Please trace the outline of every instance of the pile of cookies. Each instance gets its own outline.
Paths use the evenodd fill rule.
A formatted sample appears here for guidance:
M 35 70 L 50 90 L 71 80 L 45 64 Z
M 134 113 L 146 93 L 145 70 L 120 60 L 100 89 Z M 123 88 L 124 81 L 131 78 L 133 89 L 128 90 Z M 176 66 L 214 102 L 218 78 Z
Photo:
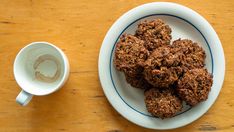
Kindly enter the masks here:
M 160 19 L 154 19 L 156 20 L 140 22 L 134 35 L 128 34 L 122 35 L 115 48 L 115 52 L 114 63 L 117 70 L 121 71 L 125 74 L 126 80 L 131 86 L 145 90 L 145 102 L 147 110 L 154 116 L 162 118 L 169 118 L 174 116 L 178 112 L 182 110 L 182 101 L 185 101 L 189 106 L 194 106 L 200 102 L 206 100 L 207 98 L 213 82 L 212 75 L 204 68 L 206 55 L 204 50 L 196 43 L 187 39 L 179 39 L 171 42 L 171 28 L 165 22 Z

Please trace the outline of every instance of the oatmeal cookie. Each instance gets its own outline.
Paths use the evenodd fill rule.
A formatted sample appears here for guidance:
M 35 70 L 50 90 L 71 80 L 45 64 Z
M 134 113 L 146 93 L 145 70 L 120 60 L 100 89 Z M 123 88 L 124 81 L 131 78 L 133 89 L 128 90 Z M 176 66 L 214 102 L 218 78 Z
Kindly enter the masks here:
M 163 89 L 163 90 L 155 88 L 153 88 L 145 92 L 145 101 L 146 107 L 149 113 L 153 114 L 151 115 L 164 119 L 162 118 L 166 118 L 173 117 L 176 113 L 177 112 L 181 111 L 183 106 L 182 107 L 182 102 L 176 95 L 175 97 L 174 90 L 172 89 Z
M 156 19 L 151 21 L 146 21 L 142 22 L 139 24 L 135 35 L 142 40 L 146 41 L 145 42 L 145 47 L 149 50 L 151 51 L 163 45 L 167 45 L 170 44 L 171 36 L 171 32 L 172 32 L 171 28 L 167 25 L 166 26 L 165 22 L 160 19 Z
M 180 59 L 184 55 L 175 53 L 175 54 L 171 52 L 171 46 L 169 45 L 167 46 L 163 46 L 158 48 L 152 52 L 152 53 L 145 62 L 144 65 L 144 76 L 147 81 L 155 87 L 163 88 L 168 87 L 178 80 L 181 75 L 183 71 L 181 67 L 179 66 L 180 64 Z
M 117 70 L 122 71 L 127 75 L 131 77 L 134 77 L 138 75 L 142 72 L 143 68 L 141 65 L 147 58 L 149 54 L 149 52 L 144 46 L 144 41 L 141 40 L 132 35 L 128 35 L 126 34 L 121 36 L 120 40 L 116 45 L 114 61 L 115 66 Z
M 181 65 L 185 71 L 190 70 L 188 69 L 200 68 L 204 67 L 205 63 L 205 57 L 206 59 L 205 51 L 196 43 L 190 40 L 186 39 L 179 39 L 172 42 L 172 48 L 171 52 L 176 53 L 184 54 L 183 58 L 181 58 Z
M 201 68 L 200 69 L 196 69 L 188 70 L 184 75 L 178 82 L 178 85 L 176 89 L 178 94 L 180 98 L 190 105 L 193 106 L 197 104 L 202 101 L 205 101 L 208 97 L 213 81 L 212 75 L 209 73 L 208 73 L 207 69 Z

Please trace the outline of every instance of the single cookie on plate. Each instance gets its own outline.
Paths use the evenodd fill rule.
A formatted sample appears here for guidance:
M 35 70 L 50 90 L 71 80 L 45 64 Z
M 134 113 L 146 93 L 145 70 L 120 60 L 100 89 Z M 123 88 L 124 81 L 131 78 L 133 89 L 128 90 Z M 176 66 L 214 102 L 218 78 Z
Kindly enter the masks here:
M 181 67 L 179 66 L 180 64 L 180 60 L 183 56 L 183 54 L 172 53 L 171 51 L 171 47 L 170 45 L 166 45 L 158 48 L 154 50 L 145 62 L 144 65 L 144 69 L 143 73 L 145 78 L 149 83 L 155 87 L 162 88 L 169 87 L 169 86 L 174 84 L 174 82 L 178 80 L 181 75 L 183 71 Z
M 204 67 L 205 63 L 205 60 L 206 56 L 205 52 L 202 47 L 199 46 L 198 43 L 196 43 L 190 40 L 186 39 L 179 39 L 172 42 L 172 48 L 171 52 L 176 53 L 184 54 L 183 58 L 181 58 L 181 65 L 185 71 L 196 68 L 200 68 Z
M 175 95 L 174 90 L 170 88 L 161 90 L 163 89 L 152 88 L 152 89 L 147 90 L 145 93 L 145 101 L 146 107 L 149 113 L 150 113 L 154 116 L 164 119 L 164 118 L 168 118 L 172 117 L 178 112 L 182 110 L 183 104 L 182 106 L 182 101 Z
M 145 47 L 149 50 L 151 51 L 163 45 L 167 45 L 170 44 L 171 38 L 172 38 L 171 35 L 172 30 L 171 29 L 165 22 L 160 19 L 154 19 L 156 20 L 148 21 L 144 21 L 139 24 L 135 35 L 142 40 L 146 41 L 145 42 Z
M 117 70 L 122 71 L 128 76 L 132 77 L 136 77 L 137 76 L 143 71 L 143 67 L 141 66 L 147 58 L 149 56 L 149 52 L 144 46 L 144 41 L 143 41 L 132 35 L 125 34 L 121 36 L 119 41 L 116 45 L 114 61 L 115 66 Z
M 213 81 L 213 78 L 211 74 L 209 73 L 208 73 L 207 69 L 199 68 L 201 69 L 196 69 L 188 70 L 178 82 L 176 90 L 179 97 L 187 103 L 188 105 L 193 106 L 197 104 L 202 101 L 205 101 L 208 97 L 209 92 L 210 92 Z

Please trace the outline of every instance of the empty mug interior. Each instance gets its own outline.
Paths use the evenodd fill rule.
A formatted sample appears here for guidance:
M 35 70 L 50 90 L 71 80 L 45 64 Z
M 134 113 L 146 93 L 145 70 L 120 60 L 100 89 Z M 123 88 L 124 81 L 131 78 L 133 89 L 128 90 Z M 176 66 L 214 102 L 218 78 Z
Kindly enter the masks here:
M 27 92 L 37 95 L 45 95 L 53 92 L 58 89 L 61 85 L 62 80 L 63 82 L 65 68 L 64 57 L 61 52 L 58 48 L 50 44 L 44 43 L 39 43 L 34 43 L 27 46 L 20 51 L 17 56 L 14 65 L 14 72 L 15 78 L 17 82 L 20 86 L 23 89 Z

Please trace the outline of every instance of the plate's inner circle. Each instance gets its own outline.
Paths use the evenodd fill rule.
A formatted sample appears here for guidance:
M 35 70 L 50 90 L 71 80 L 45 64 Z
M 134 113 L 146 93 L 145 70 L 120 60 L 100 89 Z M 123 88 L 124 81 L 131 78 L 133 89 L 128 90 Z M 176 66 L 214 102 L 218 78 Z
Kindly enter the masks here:
M 206 67 L 211 74 L 213 70 L 213 65 L 212 54 L 209 45 L 206 40 L 202 34 L 194 25 L 187 21 L 179 17 L 170 15 L 162 14 L 153 14 L 155 15 L 150 15 L 139 19 L 132 23 L 127 26 L 126 27 L 119 36 L 114 45 L 112 51 L 110 58 L 110 74 L 112 81 L 113 87 L 114 85 L 115 90 L 121 99 L 125 104 L 136 112 L 143 115 L 151 117 L 153 117 L 147 110 L 145 106 L 144 99 L 144 92 L 143 90 L 131 87 L 126 81 L 124 76 L 122 72 L 116 71 L 115 67 L 113 64 L 114 51 L 115 45 L 121 35 L 125 33 L 130 34 L 135 34 L 136 29 L 138 24 L 142 21 L 146 20 L 150 20 L 154 19 L 159 18 L 166 22 L 166 24 L 168 24 L 172 30 L 172 39 L 171 43 L 175 40 L 180 38 L 183 39 L 190 39 L 195 42 L 196 42 L 205 50 L 206 54 L 206 59 L 205 61 Z M 191 109 L 192 108 L 184 103 L 183 102 L 183 107 L 182 111 L 177 113 L 175 116 L 185 112 Z

